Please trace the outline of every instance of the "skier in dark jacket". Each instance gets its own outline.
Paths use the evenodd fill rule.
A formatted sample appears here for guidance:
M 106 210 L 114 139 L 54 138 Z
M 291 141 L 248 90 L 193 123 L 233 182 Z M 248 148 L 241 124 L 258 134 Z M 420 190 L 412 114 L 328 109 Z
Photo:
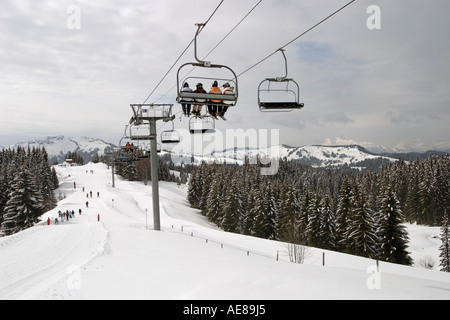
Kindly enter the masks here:
M 203 105 L 204 104 L 194 104 L 192 113 L 194 116 L 201 117 L 201 112 Z M 207 93 L 203 88 L 203 84 L 199 83 L 198 83 L 194 92 L 195 93 Z M 202 102 L 206 102 L 206 99 L 195 99 L 195 102 L 202 103 Z

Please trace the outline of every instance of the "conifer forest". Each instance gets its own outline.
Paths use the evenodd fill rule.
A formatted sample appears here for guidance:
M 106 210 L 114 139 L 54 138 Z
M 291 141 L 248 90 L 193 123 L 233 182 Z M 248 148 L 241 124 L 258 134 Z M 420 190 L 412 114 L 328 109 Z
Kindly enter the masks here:
M 44 148 L 23 148 L 19 147 L 15 150 L 3 149 L 0 154 L 0 234 L 10 235 L 31 227 L 40 221 L 41 215 L 57 206 L 57 200 L 54 194 L 54 190 L 58 189 L 59 183 L 55 169 L 50 166 L 48 160 L 48 155 Z
M 192 207 L 199 209 L 209 220 L 226 231 L 282 241 L 290 242 L 367 257 L 400 264 L 411 265 L 412 260 L 407 251 L 408 236 L 402 223 L 406 222 L 432 226 L 440 226 L 444 217 L 448 216 L 450 205 L 450 156 L 431 157 L 424 161 L 418 160 L 408 163 L 401 160 L 383 168 L 380 172 L 359 172 L 351 170 L 337 170 L 314 168 L 280 160 L 278 173 L 273 176 L 260 176 L 260 167 L 247 163 L 239 167 L 204 163 L 193 170 L 189 181 L 188 200 Z
M 404 226 L 405 222 L 431 226 L 442 226 L 443 245 L 441 249 L 443 255 L 442 270 L 450 270 L 449 254 L 448 223 L 450 204 L 450 155 L 432 156 L 427 159 L 407 162 L 400 160 L 385 167 L 379 172 L 370 171 L 360 172 L 356 170 L 315 168 L 280 159 L 278 172 L 274 175 L 261 175 L 261 167 L 246 161 L 242 166 L 204 163 L 197 166 L 185 166 L 178 178 L 168 170 L 171 165 L 160 159 L 160 180 L 188 183 L 187 200 L 192 207 L 198 209 L 213 223 L 225 231 L 237 233 L 341 252 L 411 266 L 412 260 L 407 251 L 409 239 Z M 56 170 L 48 164 L 48 155 L 44 148 L 19 148 L 15 150 L 3 149 L 0 154 L 0 235 L 10 235 L 28 228 L 39 222 L 42 214 L 56 207 L 57 201 L 54 192 L 59 186 Z M 148 160 L 116 166 L 116 172 L 131 181 L 141 180 L 145 182 L 151 179 Z

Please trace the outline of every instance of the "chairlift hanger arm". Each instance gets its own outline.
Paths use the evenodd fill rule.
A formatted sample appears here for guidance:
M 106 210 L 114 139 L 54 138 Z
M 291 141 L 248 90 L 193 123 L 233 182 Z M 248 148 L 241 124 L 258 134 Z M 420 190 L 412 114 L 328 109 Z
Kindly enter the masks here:
M 194 38 L 194 53 L 196 61 L 201 64 L 204 65 L 207 63 L 203 61 L 202 61 L 198 58 L 197 51 L 197 38 L 200 33 L 205 26 L 207 24 L 201 23 L 197 23 L 195 24 L 198 28 Z
M 288 75 L 288 65 L 287 58 L 285 54 L 285 49 L 281 48 L 277 51 L 281 51 L 281 52 L 283 55 L 285 62 L 285 76 L 281 78 L 283 79 L 286 79 Z

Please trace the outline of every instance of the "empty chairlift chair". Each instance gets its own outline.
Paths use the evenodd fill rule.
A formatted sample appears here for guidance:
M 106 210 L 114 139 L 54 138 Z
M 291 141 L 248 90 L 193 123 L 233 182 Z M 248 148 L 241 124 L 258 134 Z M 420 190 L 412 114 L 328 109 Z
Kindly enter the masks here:
M 279 49 L 282 53 L 285 60 L 286 72 L 285 77 L 267 78 L 261 82 L 258 88 L 258 103 L 260 111 L 265 112 L 287 112 L 303 108 L 304 104 L 299 102 L 300 90 L 298 83 L 293 78 L 287 78 L 288 73 L 287 60 L 283 49 Z
M 161 135 L 161 143 L 170 144 L 175 144 L 180 142 L 180 136 L 179 132 L 174 129 L 174 125 L 172 120 L 172 130 L 167 130 L 162 132 Z
M 191 134 L 197 134 L 214 133 L 215 131 L 215 121 L 212 117 L 208 116 L 203 116 L 202 118 L 192 117 L 191 118 L 189 122 L 189 130 Z

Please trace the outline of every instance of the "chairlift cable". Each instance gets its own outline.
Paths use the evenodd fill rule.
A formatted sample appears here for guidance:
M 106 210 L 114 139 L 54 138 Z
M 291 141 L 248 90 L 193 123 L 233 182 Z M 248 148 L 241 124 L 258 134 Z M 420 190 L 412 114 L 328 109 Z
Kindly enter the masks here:
M 211 51 L 202 59 L 205 59 L 227 38 L 230 34 L 234 32 L 237 27 L 250 15 L 263 0 L 259 0 L 259 2 L 243 17 L 225 36 Z
M 277 53 L 280 49 L 284 49 L 285 48 L 297 40 L 317 27 L 324 22 L 328 20 L 335 15 L 356 1 L 357 0 L 353 0 L 348 3 L 337 10 L 311 27 L 295 38 L 283 46 L 279 48 L 268 56 L 264 58 L 238 75 L 237 77 L 239 77 L 246 73 L 257 66 L 271 57 Z

